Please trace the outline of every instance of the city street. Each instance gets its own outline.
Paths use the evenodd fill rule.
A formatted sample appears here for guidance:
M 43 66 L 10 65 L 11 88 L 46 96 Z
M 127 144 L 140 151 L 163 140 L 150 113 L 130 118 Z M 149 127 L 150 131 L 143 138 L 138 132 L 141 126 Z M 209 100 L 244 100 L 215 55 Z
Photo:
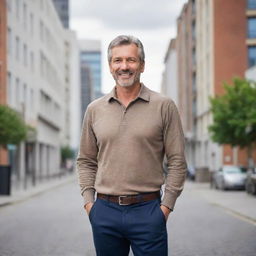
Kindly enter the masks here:
M 44 256 L 48 255 L 55 256 L 80 256 L 84 255 L 91 256 L 95 255 L 93 245 L 91 231 L 88 219 L 82 207 L 82 198 L 80 197 L 78 185 L 74 182 L 71 182 L 29 199 L 22 202 L 0 208 L 0 256 Z M 184 192 L 177 202 L 175 210 L 170 216 L 168 221 L 169 239 L 169 255 L 174 256 L 256 256 L 256 222 L 251 218 L 247 218 L 231 212 L 226 209 L 217 203 L 213 203 L 214 194 L 219 195 L 231 196 L 234 201 L 237 196 L 237 207 L 243 207 L 241 196 L 247 196 L 256 206 L 256 198 L 247 195 L 241 191 L 228 191 L 222 192 L 210 190 L 207 185 L 195 184 L 188 181 Z M 210 199 L 206 199 L 209 193 Z

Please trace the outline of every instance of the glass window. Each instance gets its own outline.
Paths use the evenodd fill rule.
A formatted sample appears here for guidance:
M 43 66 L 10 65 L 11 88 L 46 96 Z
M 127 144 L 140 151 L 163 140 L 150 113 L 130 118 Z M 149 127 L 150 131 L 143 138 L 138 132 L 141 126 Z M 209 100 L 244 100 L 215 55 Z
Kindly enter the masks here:
M 20 101 L 19 103 L 20 97 L 20 87 L 19 89 L 20 85 L 19 87 L 20 82 L 19 78 L 16 78 L 16 85 L 15 92 L 16 96 L 15 99 L 16 97 L 16 102 L 15 102 L 17 107 L 19 107 L 19 105 Z
M 32 88 L 30 90 L 30 97 L 29 102 L 30 100 L 30 106 L 32 110 L 34 107 L 34 92 Z
M 32 36 L 33 34 L 33 29 L 34 17 L 32 13 L 30 15 L 30 32 Z
M 34 71 L 34 54 L 31 50 L 30 55 L 30 65 L 31 71 Z
M 7 5 L 8 11 L 10 11 L 11 13 L 12 5 L 12 0 L 7 0 Z
M 12 77 L 10 72 L 8 72 L 7 81 L 8 86 L 7 87 L 7 94 L 8 104 L 12 104 L 12 98 L 13 100 L 12 93 Z
M 27 46 L 25 43 L 23 46 L 23 62 L 24 66 L 27 66 Z
M 251 17 L 253 18 L 248 18 L 248 38 L 256 38 L 256 17 Z
M 20 40 L 18 36 L 16 36 L 16 55 L 15 53 L 16 57 L 16 60 L 19 60 L 19 56 L 20 46 Z
M 12 33 L 11 28 L 8 28 L 7 41 L 7 50 L 10 55 L 11 55 L 12 45 Z
M 23 21 L 24 27 L 26 30 L 27 24 L 27 6 L 24 2 L 23 7 Z
M 247 8 L 250 9 L 256 9 L 256 0 L 247 0 Z
M 248 49 L 248 61 L 249 67 L 251 67 L 255 65 L 256 65 L 256 46 L 249 46 Z
M 19 19 L 20 13 L 20 0 L 16 0 L 16 18 Z

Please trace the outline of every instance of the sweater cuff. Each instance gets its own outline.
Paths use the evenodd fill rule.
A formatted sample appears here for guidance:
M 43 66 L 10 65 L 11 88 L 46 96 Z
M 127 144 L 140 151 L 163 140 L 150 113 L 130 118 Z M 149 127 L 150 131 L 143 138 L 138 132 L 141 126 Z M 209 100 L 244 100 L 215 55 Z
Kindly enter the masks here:
M 88 189 L 84 191 L 83 196 L 84 202 L 84 206 L 88 203 L 94 203 L 95 199 L 95 190 L 93 189 Z
M 162 200 L 161 205 L 163 205 L 170 209 L 172 211 L 173 211 L 177 197 L 177 195 L 167 190 L 165 190 L 164 195 Z

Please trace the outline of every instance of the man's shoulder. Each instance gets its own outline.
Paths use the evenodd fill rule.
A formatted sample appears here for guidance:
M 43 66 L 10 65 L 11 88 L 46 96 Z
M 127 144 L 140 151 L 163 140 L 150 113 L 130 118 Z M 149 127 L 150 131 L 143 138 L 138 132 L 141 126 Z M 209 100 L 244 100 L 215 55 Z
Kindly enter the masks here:
M 87 109 L 90 110 L 94 110 L 103 105 L 107 102 L 108 96 L 109 95 L 105 95 L 101 97 L 94 100 L 89 104 L 88 103 Z

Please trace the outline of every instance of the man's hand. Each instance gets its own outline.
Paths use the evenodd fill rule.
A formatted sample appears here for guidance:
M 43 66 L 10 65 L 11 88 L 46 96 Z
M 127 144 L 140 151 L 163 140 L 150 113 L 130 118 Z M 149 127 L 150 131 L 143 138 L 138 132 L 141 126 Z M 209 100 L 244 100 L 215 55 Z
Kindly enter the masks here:
M 165 217 L 166 220 L 166 222 L 171 211 L 170 209 L 163 205 L 160 206 L 160 207 Z
M 93 205 L 93 203 L 89 202 L 91 203 L 87 203 L 84 207 L 88 215 L 89 215 L 91 209 Z

